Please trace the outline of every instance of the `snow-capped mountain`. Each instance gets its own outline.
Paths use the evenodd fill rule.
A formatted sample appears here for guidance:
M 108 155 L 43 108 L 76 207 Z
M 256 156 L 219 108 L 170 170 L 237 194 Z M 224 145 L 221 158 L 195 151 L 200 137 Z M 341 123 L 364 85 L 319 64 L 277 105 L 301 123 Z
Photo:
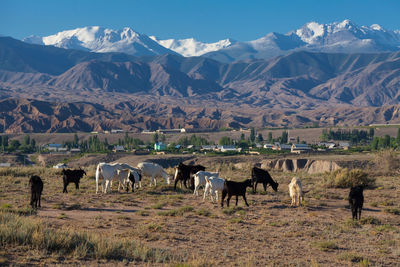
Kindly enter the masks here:
M 285 34 L 271 33 L 257 40 L 245 42 L 239 42 L 229 47 L 203 55 L 225 62 L 258 58 L 270 58 L 279 55 L 287 54 L 289 52 L 301 50 L 327 52 L 358 53 L 380 52 L 395 51 L 400 50 L 400 31 L 395 31 L 387 30 L 376 24 L 369 26 L 359 26 L 348 20 L 326 24 L 320 24 L 316 22 L 310 22 L 298 29 Z
M 231 39 L 227 39 L 212 43 L 203 43 L 192 38 L 186 39 L 178 39 L 158 40 L 156 37 L 138 33 L 129 28 L 125 28 L 121 30 L 112 30 L 96 26 L 80 28 L 61 32 L 45 37 L 32 36 L 24 39 L 25 42 L 37 44 L 50 45 L 70 49 L 77 49 L 95 52 L 121 52 L 136 56 L 143 56 L 167 54 L 179 54 L 186 57 L 195 56 L 203 56 L 224 62 L 230 62 L 241 60 L 270 58 L 301 50 L 323 52 L 360 53 L 381 52 L 400 51 L 400 30 L 387 30 L 377 24 L 369 26 L 359 26 L 348 20 L 324 24 L 309 22 L 300 28 L 284 34 L 272 32 L 256 40 L 244 42 L 236 42 Z
M 176 53 L 160 45 L 146 35 L 138 33 L 127 27 L 121 30 L 114 30 L 96 26 L 80 28 L 72 30 L 63 31 L 56 34 L 44 37 L 32 36 L 24 39 L 23 41 L 29 43 L 47 45 L 51 45 L 62 48 L 83 50 L 95 52 L 121 52 L 136 56 L 142 56 L 168 54 L 174 54 Z
M 157 42 L 161 45 L 182 55 L 186 57 L 195 56 L 200 56 L 207 53 L 217 51 L 224 48 L 228 47 L 237 42 L 231 39 L 226 39 L 213 43 L 205 43 L 198 41 L 193 38 L 183 39 L 178 40 L 176 39 L 159 40 L 154 36 L 150 36 L 150 38 Z

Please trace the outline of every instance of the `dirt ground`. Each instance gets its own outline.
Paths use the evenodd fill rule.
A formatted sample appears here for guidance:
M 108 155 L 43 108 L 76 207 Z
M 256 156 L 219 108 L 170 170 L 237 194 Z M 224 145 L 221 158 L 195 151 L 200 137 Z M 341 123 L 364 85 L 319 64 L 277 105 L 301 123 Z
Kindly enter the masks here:
M 184 190 L 173 191 L 172 185 L 167 185 L 159 179 L 158 187 L 149 187 L 149 177 L 144 178 L 143 187 L 133 193 L 117 192 L 115 183 L 112 194 L 95 194 L 94 166 L 91 166 L 87 177 L 82 179 L 81 187 L 78 192 L 71 183 L 68 194 L 63 194 L 61 176 L 44 176 L 44 190 L 41 208 L 36 216 L 57 229 L 67 228 L 120 238 L 130 238 L 150 247 L 166 249 L 173 254 L 184 256 L 189 266 L 283 266 L 349 266 L 354 265 L 371 266 L 400 266 L 400 215 L 393 213 L 400 208 L 400 180 L 398 176 L 376 176 L 377 188 L 364 190 L 365 203 L 362 218 L 367 218 L 360 223 L 352 221 L 347 199 L 349 190 L 323 187 L 320 182 L 323 175 L 295 174 L 301 177 L 306 192 L 304 205 L 300 207 L 290 207 L 290 200 L 287 187 L 294 173 L 272 172 L 272 176 L 279 184 L 279 189 L 275 194 L 269 186 L 265 194 L 260 184 L 256 195 L 249 188 L 247 198 L 250 206 L 246 207 L 242 199 L 239 199 L 238 208 L 233 208 L 236 201 L 232 198 L 230 208 L 221 208 L 219 203 L 212 203 L 208 197 L 204 202 L 201 196 L 194 196 L 190 191 Z M 42 252 L 19 247 L 3 247 L 0 257 L 0 265 L 114 265 L 125 265 L 130 263 L 88 259 L 84 261 L 60 255 L 47 255 Z M 0 176 L 0 205 L 10 205 L 14 207 L 25 207 L 29 201 L 27 186 L 29 177 L 17 176 L 18 177 Z M 218 165 L 216 158 L 204 162 L 209 170 L 219 169 L 221 177 L 237 180 L 242 180 L 250 177 L 250 164 L 239 169 L 224 162 Z M 131 264 L 152 266 L 152 264 L 138 262 Z M 172 175 L 173 169 L 169 167 L 168 172 Z M 131 158 L 129 162 L 140 160 Z

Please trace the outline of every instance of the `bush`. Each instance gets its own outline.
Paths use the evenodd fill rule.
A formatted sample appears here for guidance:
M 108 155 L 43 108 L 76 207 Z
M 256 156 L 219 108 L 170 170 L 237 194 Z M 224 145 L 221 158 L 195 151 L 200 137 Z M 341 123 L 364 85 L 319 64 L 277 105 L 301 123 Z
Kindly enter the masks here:
M 384 174 L 391 174 L 395 173 L 400 167 L 400 164 L 395 151 L 391 150 L 382 150 L 376 153 L 375 160 L 374 160 L 376 167 L 377 165 L 376 171 L 378 171 Z
M 367 173 L 366 173 L 360 169 L 354 169 L 350 170 L 346 168 L 342 169 L 339 169 L 331 173 L 327 173 L 323 180 L 324 184 L 328 187 L 343 188 L 348 188 L 356 186 L 361 185 L 365 187 L 374 187 L 376 178 L 369 178 Z

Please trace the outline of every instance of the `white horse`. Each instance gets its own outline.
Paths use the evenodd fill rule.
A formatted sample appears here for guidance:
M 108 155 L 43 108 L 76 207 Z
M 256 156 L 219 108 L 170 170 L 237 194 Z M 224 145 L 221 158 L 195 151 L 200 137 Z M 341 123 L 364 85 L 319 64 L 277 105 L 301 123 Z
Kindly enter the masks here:
M 103 193 L 107 193 L 107 191 L 111 191 L 111 183 L 113 179 L 117 174 L 117 170 L 129 169 L 133 169 L 130 165 L 123 163 L 104 163 L 104 162 L 98 164 L 96 170 L 96 195 L 98 192 L 98 187 L 99 179 L 102 178 L 102 182 L 101 189 Z
M 168 175 L 161 166 L 155 163 L 147 162 L 142 162 L 137 165 L 137 168 L 141 171 L 141 175 L 143 176 L 147 176 L 151 177 L 150 187 L 151 186 L 153 182 L 156 187 L 156 177 L 163 177 L 168 185 L 169 183 L 170 185 L 170 178 Z

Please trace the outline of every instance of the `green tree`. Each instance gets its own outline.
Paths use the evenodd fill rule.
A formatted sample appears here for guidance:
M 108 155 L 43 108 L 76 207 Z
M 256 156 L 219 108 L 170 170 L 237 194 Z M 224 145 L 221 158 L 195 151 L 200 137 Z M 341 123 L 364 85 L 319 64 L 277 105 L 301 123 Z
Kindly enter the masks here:
M 255 132 L 255 131 L 254 127 L 251 127 L 250 132 L 250 137 L 249 137 L 251 142 L 254 142 L 256 137 Z
M 374 138 L 374 128 L 370 128 L 369 131 L 369 138 L 372 139 Z
M 27 135 L 25 137 L 24 135 L 23 145 L 22 143 L 23 146 L 28 147 L 30 144 L 30 137 L 31 136 Z
M 219 141 L 219 145 L 229 145 L 233 144 L 233 143 L 232 139 L 226 136 L 223 136 Z
M 75 132 L 74 136 L 73 147 L 77 148 L 79 144 L 79 138 L 77 134 Z
M 242 132 L 240 138 L 241 142 L 243 140 L 245 140 L 245 134 L 243 133 Z
M 298 135 L 296 140 L 297 144 L 300 144 L 300 139 Z
M 286 144 L 288 141 L 288 133 L 287 131 L 283 131 L 281 137 L 281 143 Z
M 154 133 L 153 138 L 153 142 L 155 143 L 159 142 L 159 137 L 158 133 Z
M 8 149 L 10 151 L 14 151 L 18 149 L 21 145 L 19 141 L 17 140 L 12 140 L 9 142 Z
M 273 138 L 272 132 L 269 132 L 268 135 L 268 143 L 272 143 L 274 141 Z
M 264 141 L 264 139 L 261 133 L 259 133 L 257 137 L 257 142 L 261 142 L 260 143 Z

